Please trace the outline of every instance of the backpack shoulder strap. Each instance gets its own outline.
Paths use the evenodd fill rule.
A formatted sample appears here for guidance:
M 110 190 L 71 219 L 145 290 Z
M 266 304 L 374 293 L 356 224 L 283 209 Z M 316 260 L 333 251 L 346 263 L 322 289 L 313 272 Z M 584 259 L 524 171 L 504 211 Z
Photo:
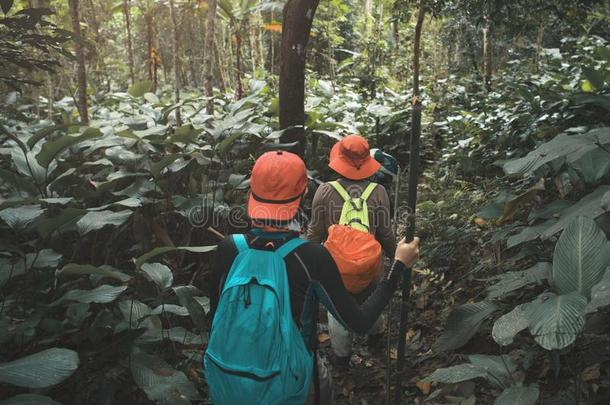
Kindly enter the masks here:
M 281 246 L 277 249 L 274 251 L 283 258 L 284 258 L 293 251 L 303 244 L 307 242 L 306 241 L 298 237 L 296 237 L 286 242 Z
M 238 253 L 240 253 L 250 248 L 246 239 L 245 235 L 241 234 L 236 234 L 231 236 L 235 245 L 238 251 Z
M 372 182 L 368 184 L 368 185 L 365 189 L 361 197 L 366 202 L 371 195 L 378 184 L 373 182 Z
M 348 201 L 351 200 L 351 197 L 345 188 L 337 181 L 332 181 L 328 183 L 337 191 L 344 201 Z

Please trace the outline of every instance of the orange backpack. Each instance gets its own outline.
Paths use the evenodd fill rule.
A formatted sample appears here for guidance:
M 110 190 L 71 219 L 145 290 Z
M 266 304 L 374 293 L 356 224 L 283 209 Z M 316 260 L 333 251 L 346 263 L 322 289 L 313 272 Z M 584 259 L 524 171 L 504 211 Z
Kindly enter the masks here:
M 324 245 L 332 256 L 338 268 L 345 286 L 350 293 L 356 294 L 362 292 L 377 277 L 381 270 L 382 257 L 381 252 L 381 245 L 369 231 L 369 222 L 367 200 L 377 185 L 376 183 L 370 183 L 360 197 L 352 198 L 342 185 L 338 181 L 329 182 L 341 196 L 344 201 L 339 224 L 331 225 L 328 231 L 328 237 Z

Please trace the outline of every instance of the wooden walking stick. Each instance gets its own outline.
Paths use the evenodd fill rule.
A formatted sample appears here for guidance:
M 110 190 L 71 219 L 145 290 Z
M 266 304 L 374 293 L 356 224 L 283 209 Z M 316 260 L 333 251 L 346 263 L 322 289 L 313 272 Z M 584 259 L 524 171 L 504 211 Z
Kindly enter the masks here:
M 421 33 L 425 14 L 424 1 L 420 0 L 418 16 L 415 31 L 413 61 L 413 88 L 412 111 L 412 123 L 410 145 L 409 173 L 407 207 L 408 214 L 405 238 L 407 242 L 413 241 L 415 230 L 415 213 L 417 198 L 417 188 L 419 173 L 419 154 L 421 127 L 422 104 L 419 95 L 419 62 Z M 403 275 L 400 317 L 400 323 L 395 380 L 395 405 L 400 405 L 402 391 L 402 383 L 406 340 L 408 316 L 407 312 L 410 293 L 412 268 L 408 268 Z

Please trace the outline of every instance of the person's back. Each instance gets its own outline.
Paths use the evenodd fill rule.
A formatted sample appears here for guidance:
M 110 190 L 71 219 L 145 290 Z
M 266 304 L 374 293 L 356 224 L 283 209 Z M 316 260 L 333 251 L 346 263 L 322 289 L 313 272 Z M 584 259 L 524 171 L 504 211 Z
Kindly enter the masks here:
M 359 208 L 357 201 L 365 207 L 368 218 L 362 218 L 366 226 L 357 228 L 374 236 L 388 257 L 392 257 L 397 246 L 391 224 L 391 214 L 390 203 L 387 191 L 382 185 L 373 183 L 368 179 L 380 169 L 380 164 L 371 157 L 369 146 L 365 139 L 357 135 L 349 135 L 331 149 L 329 166 L 341 177 L 336 181 L 322 184 L 316 191 L 312 205 L 312 214 L 307 236 L 309 241 L 319 243 L 326 243 L 337 263 L 347 285 L 355 278 L 353 273 L 361 272 L 362 278 L 354 280 L 355 287 L 351 290 L 358 302 L 363 302 L 374 288 L 378 279 L 373 274 L 380 274 L 382 264 L 380 255 L 366 238 L 362 241 L 357 232 L 336 226 L 345 222 L 345 213 L 350 207 Z M 340 369 L 347 368 L 351 351 L 352 335 L 329 313 L 329 328 L 333 353 L 333 364 Z M 384 325 L 383 318 L 380 317 L 369 333 L 369 346 L 375 346 L 382 340 Z M 338 232 L 352 232 L 342 237 Z M 365 268 L 356 268 L 364 264 L 368 263 Z M 348 197 L 352 200 L 346 206 Z
M 254 305 L 254 289 L 259 296 L 272 297 L 254 284 L 266 284 L 265 277 L 285 272 L 287 286 L 279 282 L 272 282 L 274 294 L 282 295 L 290 301 L 290 328 L 296 328 L 309 355 L 298 357 L 319 365 L 309 364 L 314 375 L 298 375 L 301 386 L 290 384 L 298 389 L 297 400 L 288 392 L 274 393 L 272 398 L 266 397 L 267 404 L 303 403 L 301 393 L 309 392 L 308 403 L 327 403 L 331 404 L 329 374 L 316 355 L 317 336 L 316 323 L 318 302 L 322 302 L 342 324 L 358 332 L 364 332 L 371 327 L 395 291 L 402 271 L 418 257 L 417 241 L 411 244 L 401 243 L 396 251 L 396 259 L 391 269 L 384 273 L 376 289 L 362 305 L 358 304 L 346 290 L 332 257 L 322 245 L 298 240 L 298 232 L 291 231 L 306 188 L 307 178 L 304 163 L 294 155 L 284 152 L 269 152 L 258 159 L 253 169 L 248 214 L 252 220 L 254 229 L 244 235 L 228 237 L 219 244 L 213 265 L 210 283 L 210 315 L 213 319 L 209 342 L 205 357 L 209 368 L 204 369 L 214 403 L 219 405 L 232 403 L 259 404 L 257 397 L 243 395 L 249 392 L 262 391 L 296 370 L 276 365 L 275 356 L 261 368 L 255 358 L 264 353 L 279 353 L 288 359 L 299 350 L 296 346 L 271 348 L 270 342 L 278 341 L 273 333 L 285 333 L 278 328 L 277 332 L 261 331 L 265 339 L 250 337 L 245 348 L 238 332 L 232 337 L 228 331 L 241 329 L 235 324 L 250 310 L 253 325 L 266 325 L 276 319 L 284 304 Z M 244 268 L 244 252 L 260 257 L 262 261 L 251 262 Z M 237 285 L 246 287 L 232 294 L 226 292 Z M 243 356 L 243 349 L 256 352 L 256 356 Z M 284 174 L 280 179 L 274 175 L 280 166 Z M 245 329 L 251 330 L 250 334 L 257 334 L 256 327 L 249 325 Z M 216 361 L 210 358 L 220 353 L 223 358 Z M 300 367 L 297 373 L 307 373 L 307 367 Z M 284 265 L 278 265 L 277 257 L 283 257 Z M 237 268 L 242 272 L 235 280 Z M 221 363 L 232 367 L 216 367 Z M 272 257 L 273 266 L 266 260 Z

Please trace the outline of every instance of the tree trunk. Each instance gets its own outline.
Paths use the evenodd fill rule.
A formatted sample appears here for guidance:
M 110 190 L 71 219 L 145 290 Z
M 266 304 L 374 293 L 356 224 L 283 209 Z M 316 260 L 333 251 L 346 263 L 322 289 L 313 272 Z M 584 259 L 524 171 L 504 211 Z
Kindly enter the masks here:
M 280 129 L 286 129 L 280 140 L 285 143 L 299 142 L 293 150 L 302 157 L 305 149 L 305 137 L 304 124 L 305 120 L 304 105 L 305 99 L 304 95 L 306 55 L 307 46 L 314 16 L 320 0 L 289 0 L 284 7 L 282 27 L 282 35 L 279 96 L 280 104 Z
M 148 71 L 148 76 L 149 80 L 153 81 L 153 67 L 154 63 L 153 44 L 153 19 L 151 11 L 147 11 L 145 15 L 147 39 L 147 49 L 148 59 L 147 63 Z
M 173 60 L 174 70 L 175 102 L 180 104 L 180 91 L 181 87 L 180 66 L 180 59 L 179 55 L 180 49 L 179 47 L 180 43 L 180 34 L 178 28 L 178 23 L 175 9 L 173 0 L 169 0 L 170 12 L 173 28 Z M 182 126 L 182 123 L 180 107 L 175 109 L 176 125 L 178 126 Z
M 540 56 L 542 48 L 544 36 L 544 24 L 542 20 L 539 25 L 537 37 L 535 53 L 534 58 L 534 72 L 538 74 L 540 61 Z
M 221 56 L 218 41 L 219 43 L 219 38 L 215 38 L 214 43 L 214 54 L 209 56 L 214 58 L 216 62 L 216 66 L 218 71 L 218 81 L 219 89 L 222 93 L 226 93 L 227 81 L 227 74 L 225 70 L 225 64 Z
M 85 125 L 89 124 L 87 97 L 87 80 L 84 49 L 80 40 L 81 36 L 79 10 L 79 0 L 69 0 L 69 6 L 73 32 L 80 39 L 74 42 L 77 61 L 77 73 L 78 87 L 77 106 L 81 121 Z
M 236 65 L 237 87 L 237 100 L 242 99 L 244 95 L 243 92 L 243 86 L 242 79 L 243 73 L 242 50 L 242 31 L 243 27 L 241 23 L 237 24 L 233 22 L 231 24 L 235 29 L 236 56 Z
M 486 18 L 485 26 L 483 30 L 484 42 L 483 50 L 484 68 L 484 81 L 485 87 L 487 91 L 491 91 L 492 67 L 492 50 L 491 27 L 491 21 L 488 15 Z
M 135 83 L 134 62 L 132 42 L 131 26 L 130 17 L 130 0 L 123 0 L 123 10 L 126 29 L 126 39 L 128 55 L 128 60 L 130 76 L 130 80 L 131 84 Z
M 48 105 L 47 103 L 48 120 L 52 123 L 53 123 L 53 119 L 54 99 L 54 94 L 53 83 L 51 74 L 47 74 L 47 95 Z
M 419 174 L 417 171 L 419 158 L 419 141 L 421 134 L 421 126 L 422 106 L 419 88 L 420 52 L 421 34 L 425 15 L 424 0 L 420 0 L 418 14 L 413 43 L 413 77 L 412 118 L 409 157 L 409 193 L 407 201 L 410 215 L 408 217 L 406 237 L 409 242 L 414 237 L 415 215 L 415 206 L 417 195 L 417 181 Z M 408 309 L 410 290 L 411 269 L 408 269 L 403 276 L 402 285 L 402 292 L 399 335 L 398 339 L 396 377 L 394 403 L 397 405 L 401 403 L 402 387 L 406 338 L 407 331 Z
M 207 106 L 207 114 L 214 114 L 213 89 L 213 67 L 212 63 L 214 59 L 213 56 L 215 53 L 215 26 L 216 18 L 217 0 L 209 0 L 207 12 L 206 34 L 204 40 L 204 65 L 203 69 L 204 71 L 203 76 L 204 90 L 205 94 L 209 99 Z

